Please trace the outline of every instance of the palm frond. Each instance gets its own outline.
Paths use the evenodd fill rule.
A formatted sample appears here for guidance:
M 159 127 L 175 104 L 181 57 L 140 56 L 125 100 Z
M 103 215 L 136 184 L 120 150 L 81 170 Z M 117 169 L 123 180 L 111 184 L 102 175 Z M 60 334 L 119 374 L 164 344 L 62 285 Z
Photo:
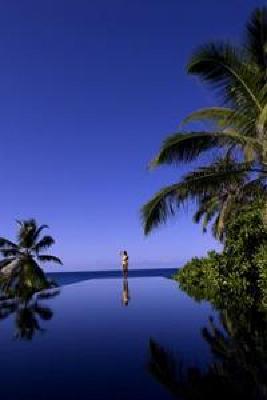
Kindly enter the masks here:
M 190 162 L 197 158 L 200 154 L 220 146 L 220 141 L 222 137 L 216 133 L 208 132 L 192 132 L 188 133 L 178 133 L 168 137 L 163 143 L 159 153 L 156 157 L 151 163 L 151 168 L 164 164 L 169 164 L 183 162 L 185 163 Z
M 214 88 L 219 90 L 223 97 L 225 102 L 243 109 L 243 111 L 248 110 L 256 114 L 262 109 L 258 96 L 262 85 L 262 76 L 258 77 L 253 70 L 251 70 L 245 61 L 244 54 L 236 48 L 226 43 L 220 42 L 213 42 L 199 48 L 193 55 L 188 65 L 188 72 L 198 76 L 205 81 L 211 84 Z
M 239 133 L 234 130 L 225 130 L 222 132 L 200 132 L 178 133 L 169 137 L 164 141 L 159 153 L 152 161 L 150 165 L 151 168 L 165 164 L 173 164 L 181 162 L 185 163 L 193 161 L 201 154 L 213 149 L 218 149 L 223 148 L 228 149 L 234 145 L 237 145 L 241 147 L 248 146 L 257 154 L 261 154 L 262 151 L 260 143 L 256 140 L 252 138 L 240 135 Z
M 263 108 L 257 119 L 256 124 L 257 129 L 260 138 L 263 138 L 264 134 L 266 130 L 267 122 L 267 103 Z
M 18 248 L 17 244 L 16 244 L 13 242 L 9 240 L 2 237 L 0 237 L 0 248 L 2 248 L 7 247 L 16 249 Z
M 161 190 L 148 202 L 144 206 L 142 210 L 142 217 L 145 235 L 149 234 L 152 230 L 161 224 L 166 223 L 168 217 L 175 215 L 180 206 L 193 199 L 197 204 L 201 205 L 206 198 L 217 195 L 224 190 L 226 191 L 230 188 L 234 190 L 247 179 L 248 172 L 251 166 L 251 163 L 240 163 L 238 164 L 231 160 L 222 159 L 207 167 L 201 168 L 184 176 L 180 183 L 174 184 Z
M 38 255 L 37 258 L 39 261 L 46 262 L 51 262 L 56 263 L 62 265 L 62 262 L 58 257 L 50 255 Z
M 42 225 L 38 228 L 37 229 L 34 235 L 34 240 L 36 241 L 39 237 L 41 233 L 44 229 L 48 229 L 49 227 L 48 225 L 44 224 Z
M 234 132 L 240 136 L 257 137 L 257 133 L 255 125 L 255 116 L 250 113 L 237 112 L 239 111 L 230 108 L 220 107 L 210 107 L 208 108 L 204 108 L 191 113 L 186 117 L 184 119 L 180 125 L 183 126 L 188 124 L 192 122 L 204 122 L 210 127 L 214 130 Z M 265 93 L 262 94 L 265 96 Z
M 21 253 L 18 249 L 10 248 L 3 248 L 5 249 L 0 249 L 0 253 L 5 257 L 13 257 L 11 256 L 15 257 L 21 255 Z
M 152 199 L 144 205 L 141 212 L 145 235 L 149 234 L 153 228 L 155 228 L 161 224 L 166 222 L 169 216 L 173 216 L 176 210 L 182 203 L 185 197 L 181 184 L 174 184 L 164 188 L 154 195 Z
M 187 125 L 189 123 L 193 122 L 206 121 L 210 121 L 214 122 L 218 125 L 226 126 L 230 124 L 230 122 L 234 115 L 235 114 L 233 110 L 229 108 L 217 107 L 210 107 L 208 108 L 204 108 L 193 112 L 183 119 L 181 123 L 181 126 Z
M 219 202 L 217 196 L 211 196 L 205 196 L 201 201 L 198 209 L 195 213 L 193 217 L 193 221 L 198 224 L 202 219 L 203 221 L 203 231 L 206 232 L 207 226 L 213 218 L 215 214 L 219 212 Z
M 183 184 L 190 192 L 192 196 L 207 196 L 213 193 L 219 192 L 217 190 L 222 190 L 224 186 L 228 186 L 231 184 L 237 185 L 243 182 L 245 177 L 248 173 L 251 167 L 251 163 L 238 163 L 230 162 L 227 160 L 220 160 L 207 167 L 202 167 L 195 171 L 191 172 L 184 176 L 183 180 Z
M 266 57 L 267 55 L 266 50 L 267 38 L 267 10 L 266 6 L 261 8 L 256 8 L 252 14 L 247 24 L 246 31 L 246 36 L 244 45 L 247 49 L 252 61 L 261 69 L 266 73 L 267 61 Z
M 208 209 L 203 218 L 202 226 L 203 230 L 203 232 L 207 232 L 207 228 L 210 223 L 211 223 L 215 216 L 219 211 L 218 209 L 218 205 L 216 203 L 213 208 Z
M 54 239 L 50 236 L 46 235 L 35 245 L 34 250 L 38 253 L 42 250 L 46 249 L 50 247 L 55 243 Z

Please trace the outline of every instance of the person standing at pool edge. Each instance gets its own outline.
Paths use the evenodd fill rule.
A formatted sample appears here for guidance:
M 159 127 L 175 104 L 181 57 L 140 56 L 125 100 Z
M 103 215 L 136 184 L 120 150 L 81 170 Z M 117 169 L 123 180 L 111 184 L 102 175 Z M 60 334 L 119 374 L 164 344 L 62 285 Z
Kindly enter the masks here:
M 120 253 L 121 255 L 122 264 L 123 274 L 124 278 L 127 278 L 128 276 L 128 269 L 129 259 L 127 251 L 126 252 L 125 250 Z

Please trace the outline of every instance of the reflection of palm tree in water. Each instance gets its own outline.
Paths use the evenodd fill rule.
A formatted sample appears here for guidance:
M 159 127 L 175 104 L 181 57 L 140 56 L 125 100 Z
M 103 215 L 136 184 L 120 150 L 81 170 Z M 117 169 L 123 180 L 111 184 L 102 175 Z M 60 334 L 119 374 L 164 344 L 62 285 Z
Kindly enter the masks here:
M 127 278 L 123 278 L 123 284 L 122 301 L 123 305 L 128 306 L 130 300 L 130 296 L 129 289 L 128 280 Z
M 174 356 L 155 341 L 150 340 L 150 352 L 149 369 L 153 376 L 173 394 L 175 398 L 186 400 L 204 400 L 215 399 L 222 400 L 231 397 L 237 400 L 267 400 L 267 328 L 266 313 L 261 313 L 254 310 L 250 313 L 230 315 L 225 311 L 220 312 L 221 328 L 217 327 L 211 317 L 209 327 L 203 329 L 202 333 L 205 340 L 209 345 L 212 353 L 215 357 L 215 361 L 209 364 L 205 370 L 195 367 L 185 367 L 183 363 L 176 360 Z
M 51 298 L 56 296 L 59 294 L 59 290 L 52 290 L 54 291 L 44 292 L 34 296 L 32 298 L 22 299 L 15 298 L 0 300 L 0 320 L 7 319 L 10 315 L 15 314 L 15 320 L 16 330 L 15 337 L 18 339 L 31 340 L 37 332 L 44 332 L 45 330 L 41 327 L 40 322 L 41 320 L 46 321 L 51 320 L 53 316 L 53 312 L 51 308 L 43 304 L 42 305 L 42 300 Z

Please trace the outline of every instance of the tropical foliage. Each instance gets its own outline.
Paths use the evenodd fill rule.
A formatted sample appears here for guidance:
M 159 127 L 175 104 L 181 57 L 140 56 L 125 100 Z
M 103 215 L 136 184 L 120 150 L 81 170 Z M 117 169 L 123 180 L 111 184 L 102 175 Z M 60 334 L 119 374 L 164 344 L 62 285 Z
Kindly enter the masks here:
M 217 297 L 217 305 L 220 300 L 224 304 L 232 301 L 230 295 L 237 296 L 246 291 L 248 303 L 252 298 L 257 298 L 262 304 L 266 304 L 267 272 L 267 259 L 266 255 L 267 247 L 267 231 L 263 223 L 261 216 L 261 206 L 257 204 L 252 207 L 248 208 L 237 217 L 230 222 L 227 227 L 227 234 L 224 249 L 222 253 L 210 252 L 207 257 L 199 258 L 194 258 L 178 271 L 174 277 L 179 283 L 181 288 L 198 300 L 204 299 L 213 300 Z
M 205 130 L 183 130 L 169 137 L 164 141 L 159 153 L 151 163 L 152 168 L 168 164 L 175 165 L 182 163 L 191 163 L 200 158 L 204 162 L 203 166 L 184 176 L 179 182 L 161 189 L 143 208 L 142 212 L 145 234 L 150 233 L 152 229 L 165 222 L 171 216 L 186 202 L 195 201 L 197 208 L 194 218 L 196 222 L 203 221 L 204 231 L 211 222 L 214 235 L 221 241 L 225 240 L 225 228 L 230 220 L 245 205 L 252 203 L 260 198 L 264 199 L 263 219 L 267 222 L 267 202 L 266 198 L 267 170 L 267 7 L 254 10 L 246 26 L 244 43 L 238 47 L 226 42 L 212 42 L 198 48 L 189 61 L 187 69 L 189 73 L 196 76 L 211 87 L 220 98 L 222 106 L 203 109 L 194 112 L 184 119 L 181 128 L 197 122 L 206 124 Z
M 213 359 L 205 369 L 195 365 L 187 365 L 182 359 L 178 358 L 151 338 L 149 346 L 150 353 L 149 364 L 149 369 L 154 378 L 164 386 L 178 399 L 190 400 L 211 399 L 215 398 L 222 399 L 229 397 L 237 399 L 266 399 L 267 389 L 266 385 L 267 317 L 266 277 L 267 265 L 267 233 L 261 217 L 260 205 L 248 209 L 228 226 L 224 251 L 220 254 L 212 252 L 205 258 L 195 258 L 176 274 L 175 278 L 179 281 L 181 289 L 198 301 L 209 301 L 213 309 L 219 312 L 219 320 L 210 317 L 208 326 L 202 328 L 202 337 L 209 346 Z
M 201 330 L 203 340 L 208 344 L 213 357 L 206 367 L 198 366 L 195 362 L 191 364 L 168 350 L 151 338 L 149 345 L 149 360 L 148 365 L 150 373 L 162 385 L 177 399 L 191 400 L 232 398 L 239 399 L 266 399 L 267 389 L 266 383 L 267 365 L 267 292 L 267 233 L 261 217 L 260 206 L 256 205 L 241 213 L 239 217 L 228 225 L 224 251 L 220 254 L 212 252 L 205 258 L 195 258 L 188 263 L 175 276 L 183 290 L 197 301 L 209 301 L 212 307 L 212 311 L 218 313 L 219 318 L 210 317 L 208 325 Z
M 51 247 L 54 243 L 54 239 L 48 235 L 42 235 L 44 229 L 48 228 L 47 224 L 38 226 L 35 220 L 31 219 L 32 220 L 17 221 L 18 226 L 17 243 L 11 241 L 2 237 L 0 239 L 0 252 L 4 257 L 0 265 L 0 286 L 4 293 L 13 296 L 26 298 L 32 296 L 32 294 L 43 289 L 48 289 L 54 284 L 48 280 L 39 263 L 52 262 L 62 264 L 61 260 L 57 257 L 41 253 Z

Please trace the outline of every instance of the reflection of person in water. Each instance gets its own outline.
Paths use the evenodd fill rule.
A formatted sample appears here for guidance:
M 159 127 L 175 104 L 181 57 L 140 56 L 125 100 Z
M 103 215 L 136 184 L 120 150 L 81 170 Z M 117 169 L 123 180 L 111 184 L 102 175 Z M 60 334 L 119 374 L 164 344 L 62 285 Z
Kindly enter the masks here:
M 123 279 L 123 284 L 122 301 L 123 305 L 128 306 L 130 300 L 130 296 L 128 283 L 128 279 L 126 278 Z
M 128 277 L 128 269 L 129 259 L 127 251 L 126 252 L 125 250 L 120 253 L 121 255 L 122 266 L 123 272 L 123 277 L 126 278 Z

